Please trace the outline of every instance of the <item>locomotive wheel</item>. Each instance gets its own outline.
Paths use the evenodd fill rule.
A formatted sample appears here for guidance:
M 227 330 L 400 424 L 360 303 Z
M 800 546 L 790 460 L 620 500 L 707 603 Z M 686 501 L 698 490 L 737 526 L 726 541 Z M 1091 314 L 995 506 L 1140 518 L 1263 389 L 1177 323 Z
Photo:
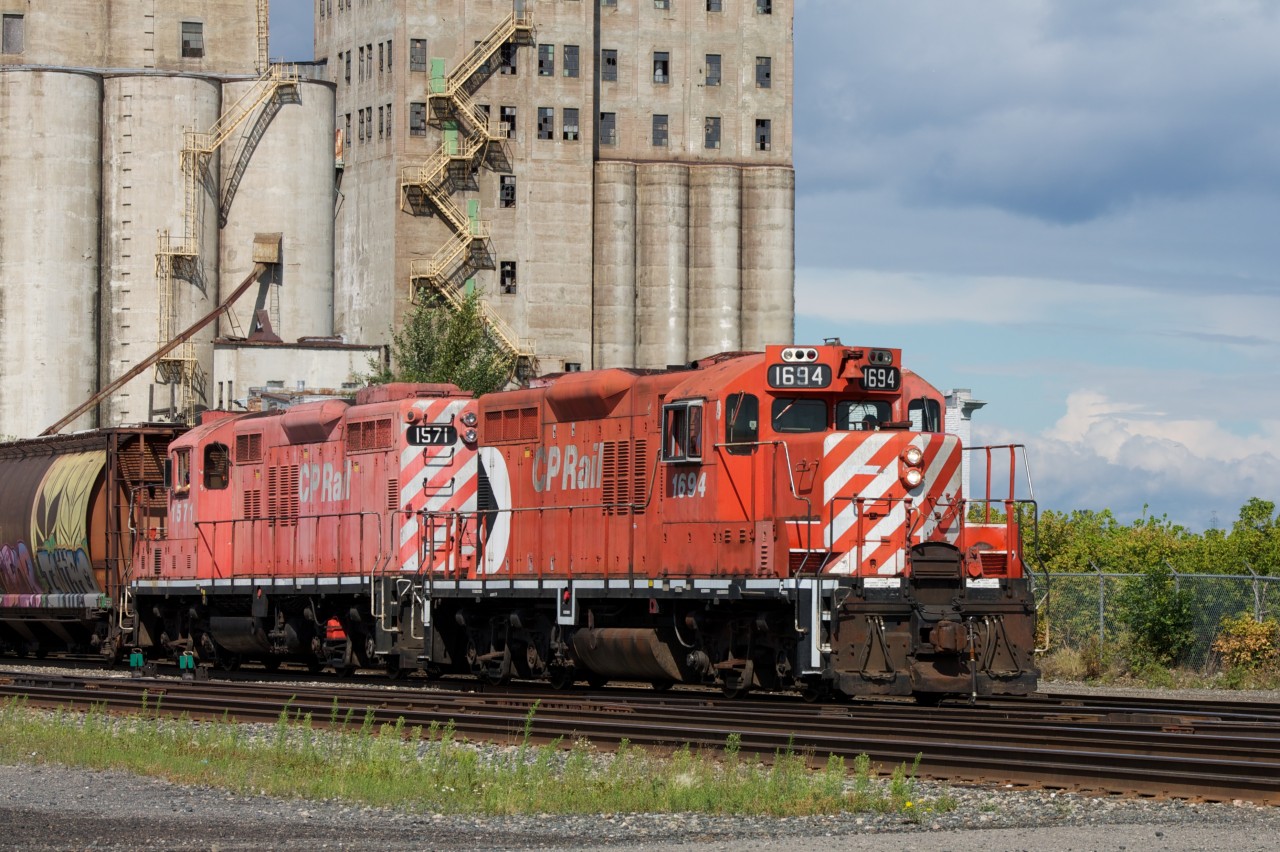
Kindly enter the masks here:
M 609 683 L 609 679 L 607 676 L 594 673 L 589 673 L 586 678 L 589 687 L 593 689 L 601 689 Z
M 217 661 L 217 665 L 219 669 L 229 672 L 234 671 L 240 668 L 241 662 L 239 655 L 227 653 L 218 654 Z
M 405 680 L 408 676 L 409 670 L 401 665 L 401 659 L 399 654 L 391 654 L 387 656 L 385 668 L 388 678 L 394 681 Z
M 818 703 L 826 700 L 831 696 L 831 691 L 828 685 L 822 682 L 816 683 L 805 683 L 801 693 L 801 699 L 807 703 Z
M 749 687 L 736 685 L 722 684 L 722 693 L 727 699 L 736 700 L 745 697 L 749 691 Z
M 651 682 L 652 687 L 656 692 L 663 693 L 668 692 L 674 684 L 674 681 L 669 679 L 656 679 Z
M 573 688 L 576 682 L 575 672 L 572 666 L 554 666 L 549 669 L 548 676 L 549 683 L 553 689 L 560 690 L 565 690 Z

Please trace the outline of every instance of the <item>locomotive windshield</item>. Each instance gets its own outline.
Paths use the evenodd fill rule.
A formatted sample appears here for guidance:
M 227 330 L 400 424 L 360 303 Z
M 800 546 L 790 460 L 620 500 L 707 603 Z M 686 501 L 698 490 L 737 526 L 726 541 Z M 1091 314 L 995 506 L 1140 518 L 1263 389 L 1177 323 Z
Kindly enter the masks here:
M 775 398 L 772 404 L 772 426 L 774 431 L 780 433 L 806 433 L 827 431 L 828 425 L 827 405 L 823 400 L 810 398 L 784 398 Z
M 888 402 L 876 400 L 844 400 L 837 403 L 836 416 L 836 429 L 843 431 L 875 431 L 881 424 L 891 419 L 891 408 Z

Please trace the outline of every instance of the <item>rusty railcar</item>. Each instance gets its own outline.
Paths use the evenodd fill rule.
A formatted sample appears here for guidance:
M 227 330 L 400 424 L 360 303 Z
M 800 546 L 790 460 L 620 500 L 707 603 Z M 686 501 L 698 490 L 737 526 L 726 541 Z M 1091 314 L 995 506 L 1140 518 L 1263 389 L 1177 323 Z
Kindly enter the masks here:
M 163 468 L 169 443 L 183 431 L 183 427 L 158 424 L 105 429 L 0 444 L 0 607 L 0 646 L 12 653 L 42 655 L 54 650 L 78 653 L 98 652 L 113 661 L 130 640 L 133 626 L 129 597 L 134 532 L 143 517 L 156 522 L 164 518 L 167 500 L 163 485 Z

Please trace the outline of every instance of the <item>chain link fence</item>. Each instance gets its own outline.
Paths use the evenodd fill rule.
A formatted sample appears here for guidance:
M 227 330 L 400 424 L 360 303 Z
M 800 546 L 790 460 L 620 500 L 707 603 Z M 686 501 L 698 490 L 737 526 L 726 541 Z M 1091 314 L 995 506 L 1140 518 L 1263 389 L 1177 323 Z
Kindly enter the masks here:
M 1081 648 L 1095 644 L 1101 651 L 1117 644 L 1128 628 L 1120 604 L 1122 592 L 1133 584 L 1147 582 L 1147 575 L 1110 573 L 1096 570 L 1091 573 L 1052 573 L 1048 575 L 1047 596 L 1043 573 L 1036 575 L 1038 594 L 1044 598 L 1040 618 L 1048 627 L 1050 647 Z M 1226 575 L 1180 574 L 1172 572 L 1175 588 L 1190 594 L 1193 600 L 1192 641 L 1183 662 L 1191 667 L 1206 668 L 1213 657 L 1212 646 L 1224 617 L 1248 614 L 1258 621 L 1280 614 L 1280 577 L 1253 575 Z

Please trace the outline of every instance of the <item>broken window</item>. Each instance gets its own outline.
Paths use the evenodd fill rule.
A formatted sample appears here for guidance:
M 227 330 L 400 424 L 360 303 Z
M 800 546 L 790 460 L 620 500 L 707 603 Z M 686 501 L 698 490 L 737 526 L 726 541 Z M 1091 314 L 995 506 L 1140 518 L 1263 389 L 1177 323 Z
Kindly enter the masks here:
M 344 77 L 346 82 L 349 83 L 351 79 L 351 52 L 348 50 L 345 55 Z
M 503 208 L 516 208 L 516 179 L 515 175 L 500 175 L 500 206 Z
M 669 82 L 669 76 L 670 56 L 669 52 L 654 52 L 653 57 L 653 82 L 659 84 L 665 84 Z
M 615 49 L 603 49 L 601 52 L 601 81 L 616 81 L 618 74 L 618 51 Z
M 600 0 L 600 6 L 605 7 L 617 7 L 617 0 Z
M 181 49 L 183 58 L 202 58 L 204 54 L 203 24 L 199 22 L 185 21 L 181 25 Z M 7 44 L 8 36 L 8 20 L 10 16 L 6 16 L 5 29 L 5 39 Z
M 384 113 L 382 105 L 378 106 L 378 137 L 382 138 L 384 134 Z
M 654 0 L 654 5 L 656 9 L 670 9 L 670 0 Z
M 410 119 L 409 123 L 411 136 L 425 136 L 427 127 L 426 106 L 425 102 L 415 102 L 410 104 Z
M 515 294 L 517 290 L 517 280 L 516 273 L 517 265 L 515 261 L 501 261 L 499 265 L 500 269 L 500 292 L 503 294 Z
M 361 45 L 358 49 L 359 56 L 358 75 L 358 80 L 363 80 L 365 76 L 365 48 Z
M 515 138 L 516 132 L 516 120 L 517 112 L 515 106 L 500 106 L 500 126 L 504 133 L 506 138 Z
M 721 86 L 721 55 L 717 54 L 707 54 L 705 58 L 706 62 L 706 86 Z
M 516 60 L 516 46 L 509 43 L 501 45 L 499 60 L 499 75 L 514 75 L 517 73 Z
M 540 140 L 548 140 L 553 139 L 554 109 L 547 107 L 539 107 L 537 111 L 537 138 Z
M 349 146 L 352 136 L 352 127 L 351 114 L 346 112 L 345 117 L 345 131 L 343 139 L 344 141 L 344 147 Z
M 565 45 L 563 51 L 563 76 L 571 78 L 575 78 L 579 77 L 579 45 Z
M 563 371 L 567 373 L 572 372 L 579 372 L 582 370 L 582 366 L 581 362 L 565 362 Z
M 24 52 L 24 16 L 19 14 L 4 14 L 2 22 L 2 35 L 0 35 L 0 51 L 4 54 L 20 54 Z
M 656 147 L 665 147 L 668 143 L 668 115 L 662 114 L 656 114 L 652 116 L 652 144 Z
M 707 0 L 706 5 L 706 11 L 711 12 L 722 12 L 722 0 Z
M 385 64 L 384 43 L 378 43 L 378 70 L 380 74 L 385 70 Z
M 555 70 L 554 49 L 554 45 L 546 44 L 540 44 L 538 47 L 538 76 L 554 76 Z
M 365 116 L 364 111 L 362 108 L 359 112 L 359 135 L 358 137 L 360 141 L 364 141 L 365 137 Z
M 758 88 L 771 88 L 771 57 L 756 57 L 756 84 Z
M 756 0 L 756 10 L 757 14 L 768 15 L 772 15 L 772 0 Z
M 600 112 L 599 135 L 599 140 L 602 145 L 617 145 L 616 113 L 610 112 Z
M 579 110 L 576 108 L 565 108 L 563 111 L 563 119 L 562 138 L 566 141 L 577 141 L 579 138 Z
M 392 104 L 386 104 L 386 133 L 389 138 L 392 133 Z
M 761 151 L 767 151 L 771 150 L 771 120 L 767 119 L 757 119 L 755 123 L 755 140 L 756 150 Z
M 410 39 L 410 71 L 424 71 L 428 70 L 427 41 L 424 39 Z
M 387 73 L 390 75 L 393 71 L 394 67 L 392 41 L 388 40 L 386 43 L 386 53 Z
M 704 147 L 707 149 L 719 149 L 721 144 L 721 118 L 717 116 L 709 116 L 705 118 L 704 131 Z

